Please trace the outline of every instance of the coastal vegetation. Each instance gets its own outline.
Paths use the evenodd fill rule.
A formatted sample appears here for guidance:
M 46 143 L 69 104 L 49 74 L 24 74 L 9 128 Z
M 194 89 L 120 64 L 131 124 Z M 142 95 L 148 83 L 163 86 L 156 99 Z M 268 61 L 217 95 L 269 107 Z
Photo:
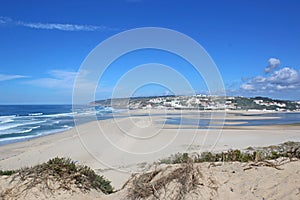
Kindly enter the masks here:
M 75 162 L 68 158 L 63 158 L 55 157 L 47 162 L 31 167 L 24 168 L 17 170 L 9 170 L 0 172 L 1 175 L 7 175 L 12 177 L 10 182 L 15 184 L 13 188 L 8 189 L 2 193 L 0 197 L 5 198 L 3 199 L 10 198 L 17 199 L 25 193 L 36 187 L 42 188 L 49 193 L 53 193 L 57 190 L 67 190 L 71 191 L 75 189 L 79 189 L 80 191 L 85 192 L 89 191 L 92 189 L 103 192 L 105 194 L 109 194 L 113 192 L 113 188 L 108 180 L 101 176 L 95 173 L 90 167 L 76 164 Z
M 188 153 L 178 153 L 170 156 L 170 157 L 162 159 L 157 164 L 175 164 L 193 162 L 193 163 L 212 162 L 256 162 L 260 161 L 277 159 L 279 158 L 300 159 L 300 142 L 295 142 L 289 141 L 279 145 L 275 145 L 264 147 L 255 148 L 253 147 L 249 147 L 244 150 L 234 149 L 236 150 L 230 150 L 223 152 L 216 153 L 208 152 L 203 152 L 200 154 L 193 154 L 189 155 Z
M 205 174 L 204 169 L 197 165 L 199 163 L 208 163 L 207 168 L 209 169 L 213 167 L 222 166 L 224 162 L 231 163 L 235 162 L 244 163 L 242 171 L 246 171 L 258 167 L 271 167 L 277 170 L 282 170 L 281 166 L 292 161 L 298 161 L 300 158 L 300 142 L 286 142 L 277 146 L 271 146 L 259 148 L 248 147 L 245 151 L 237 150 L 230 150 L 225 152 L 217 153 L 206 152 L 199 154 L 178 153 L 167 158 L 163 159 L 156 163 L 158 167 L 151 171 L 134 177 L 130 184 L 129 191 L 127 198 L 135 200 L 138 199 L 185 199 L 188 195 L 191 199 L 198 198 L 208 192 L 210 197 L 216 195 L 220 186 L 214 178 L 215 177 Z M 230 192 L 233 192 L 234 188 L 230 187 Z M 236 173 L 235 169 L 229 173 Z M 159 167 L 159 166 L 167 165 L 167 167 Z M 199 188 L 205 188 L 206 185 L 206 189 L 199 190 Z
M 0 170 L 0 176 L 9 176 L 17 172 L 14 170 Z
M 214 153 L 210 152 L 196 153 L 178 153 L 154 163 L 150 171 L 140 174 L 136 174 L 122 187 L 127 189 L 126 199 L 158 199 L 164 197 L 167 199 L 184 199 L 186 195 L 192 195 L 202 187 L 208 187 L 210 197 L 216 195 L 219 186 L 213 178 L 203 171 L 204 164 L 207 170 L 214 167 L 226 165 L 224 163 L 243 163 L 241 171 L 247 171 L 259 167 L 271 167 L 277 170 L 283 170 L 282 166 L 287 163 L 300 160 L 300 142 L 286 142 L 281 144 L 264 147 L 249 147 L 243 150 L 237 149 Z M 106 194 L 110 194 L 115 192 L 109 181 L 102 176 L 97 174 L 89 167 L 78 164 L 70 159 L 56 157 L 44 163 L 31 167 L 24 168 L 17 170 L 0 170 L 0 176 L 9 177 L 11 186 L 0 194 L 3 199 L 16 199 L 26 197 L 26 193 L 31 191 L 37 188 L 50 196 L 59 191 L 78 191 L 84 193 L 94 190 Z M 235 173 L 236 169 L 233 167 L 231 173 Z M 205 192 L 205 190 L 200 190 L 200 192 Z

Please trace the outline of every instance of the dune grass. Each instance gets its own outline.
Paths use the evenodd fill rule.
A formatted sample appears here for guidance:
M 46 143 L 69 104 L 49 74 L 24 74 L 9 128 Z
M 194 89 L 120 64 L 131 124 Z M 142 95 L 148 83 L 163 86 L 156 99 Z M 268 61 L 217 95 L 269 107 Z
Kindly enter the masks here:
M 80 189 L 83 192 L 89 191 L 93 189 L 103 192 L 105 194 L 109 194 L 113 192 L 113 188 L 110 181 L 99 175 L 94 172 L 90 167 L 76 164 L 75 162 L 68 158 L 62 158 L 56 157 L 46 162 L 32 167 L 28 167 L 13 171 L 8 170 L 0 172 L 1 175 L 9 175 L 11 178 L 11 183 L 15 182 L 13 187 L 2 192 L 1 197 L 4 199 L 17 199 L 21 197 L 27 193 L 32 189 L 37 187 L 42 188 L 46 191 L 52 193 L 60 189 L 72 191 L 76 188 Z
M 240 150 L 230 150 L 218 153 L 206 152 L 199 154 L 178 153 L 164 159 L 162 159 L 157 163 L 158 165 L 163 164 L 176 164 L 176 167 L 168 173 L 166 172 L 170 166 L 163 168 L 156 169 L 153 171 L 136 176 L 133 180 L 127 198 L 132 200 L 143 199 L 164 199 L 165 195 L 172 195 L 167 199 L 185 199 L 185 195 L 191 192 L 196 188 L 203 185 L 203 175 L 200 168 L 194 163 L 198 163 L 208 162 L 211 164 L 207 167 L 222 166 L 222 163 L 214 163 L 217 162 L 248 162 L 245 166 L 244 171 L 263 166 L 275 168 L 277 170 L 283 170 L 279 167 L 285 163 L 280 161 L 276 162 L 276 159 L 283 158 L 289 162 L 300 159 L 300 142 L 285 142 L 284 144 L 258 148 L 250 147 L 242 151 Z M 218 187 L 213 179 L 209 179 L 209 187 L 213 193 L 213 191 L 217 191 Z M 167 187 L 172 192 L 165 191 Z
M 229 150 L 225 152 L 216 153 L 208 152 L 203 152 L 200 154 L 196 154 L 190 155 L 187 153 L 178 153 L 170 156 L 170 157 L 162 159 L 157 164 L 173 164 L 186 163 L 191 160 L 195 163 L 208 162 L 245 162 L 269 160 L 277 159 L 283 157 L 293 159 L 294 158 L 300 159 L 300 142 L 291 142 L 289 141 L 275 146 L 271 146 L 259 148 L 248 147 L 246 150 L 242 151 L 237 149 L 233 150 Z

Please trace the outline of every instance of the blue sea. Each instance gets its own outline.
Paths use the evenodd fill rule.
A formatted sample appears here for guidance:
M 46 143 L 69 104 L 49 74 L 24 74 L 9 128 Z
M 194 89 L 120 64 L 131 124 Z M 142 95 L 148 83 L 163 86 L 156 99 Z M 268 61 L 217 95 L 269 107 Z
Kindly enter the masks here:
M 78 123 L 83 123 L 95 120 L 95 113 L 98 120 L 110 118 L 112 117 L 111 114 L 114 110 L 108 107 L 100 107 L 78 106 L 74 109 L 72 109 L 72 105 L 0 105 L 0 145 L 21 141 L 26 140 L 33 138 L 47 135 L 67 130 L 74 127 L 74 114 L 76 114 L 76 119 Z

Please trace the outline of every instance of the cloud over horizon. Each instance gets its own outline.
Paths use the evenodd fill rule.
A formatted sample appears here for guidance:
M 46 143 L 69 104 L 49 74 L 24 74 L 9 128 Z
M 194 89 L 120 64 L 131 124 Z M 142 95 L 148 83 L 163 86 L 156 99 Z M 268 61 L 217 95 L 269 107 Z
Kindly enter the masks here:
M 52 70 L 47 73 L 50 76 L 46 78 L 40 78 L 28 81 L 25 82 L 28 84 L 34 85 L 36 86 L 49 88 L 62 89 L 71 89 L 73 88 L 75 77 L 76 79 L 77 72 L 72 71 L 60 70 Z
M 9 24 L 17 26 L 21 26 L 34 29 L 54 30 L 67 31 L 115 31 L 118 29 L 114 28 L 111 28 L 106 26 L 90 25 L 77 24 L 61 23 L 46 23 L 34 22 L 16 21 L 8 17 L 6 17 L 0 16 L 0 24 Z
M 93 85 L 98 83 L 93 83 L 89 78 L 90 73 L 86 71 L 82 70 L 81 72 L 81 76 L 78 77 L 78 71 L 64 70 L 57 69 L 55 70 L 51 70 L 46 73 L 47 77 L 30 80 L 25 82 L 27 84 L 33 85 L 35 86 L 48 88 L 53 89 L 60 89 L 73 91 L 75 82 L 76 80 L 77 88 L 81 88 L 83 90 L 89 90 Z
M 6 17 L 0 16 L 0 24 L 4 24 L 8 23 L 12 21 L 10 18 Z
M 300 90 L 300 71 L 290 67 L 286 67 L 273 71 L 275 69 L 279 66 L 280 62 L 279 59 L 269 58 L 269 66 L 265 70 L 267 76 L 256 76 L 245 81 L 245 83 L 240 86 L 241 90 L 248 93 L 257 95 L 261 94 L 265 95 L 277 93 L 279 95 L 283 95 L 288 93 L 297 96 L 296 94 L 299 94 Z
M 280 60 L 276 58 L 270 58 L 268 61 L 268 65 L 264 70 L 264 71 L 266 74 L 269 73 L 279 67 L 280 63 Z
M 27 76 L 19 75 L 14 75 L 0 74 L 0 81 L 6 81 L 16 79 L 27 78 Z

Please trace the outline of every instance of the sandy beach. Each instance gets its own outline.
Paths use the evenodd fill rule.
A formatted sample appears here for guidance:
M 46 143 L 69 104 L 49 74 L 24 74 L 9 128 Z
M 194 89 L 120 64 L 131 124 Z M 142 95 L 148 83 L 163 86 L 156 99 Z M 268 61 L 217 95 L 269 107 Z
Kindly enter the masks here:
M 151 110 L 151 117 L 147 115 L 150 111 L 148 110 L 139 110 L 128 113 L 118 113 L 117 116 L 127 115 L 127 117 L 116 117 L 112 119 L 91 122 L 80 125 L 68 131 L 46 136 L 31 140 L 2 146 L 0 148 L 0 169 L 16 169 L 27 166 L 32 166 L 46 161 L 56 156 L 67 157 L 82 164 L 89 166 L 98 173 L 102 174 L 110 180 L 115 189 L 120 189 L 132 174 L 146 171 L 151 167 L 152 163 L 169 156 L 178 152 L 200 153 L 204 151 L 220 152 L 230 149 L 244 149 L 250 146 L 263 146 L 274 145 L 288 141 L 300 141 L 300 130 L 298 126 L 289 126 L 283 125 L 279 126 L 235 127 L 223 129 L 195 129 L 194 127 L 175 125 L 167 125 L 157 122 L 162 122 L 166 117 L 165 113 L 186 117 L 193 118 L 197 117 L 200 113 L 188 111 L 169 111 Z M 250 120 L 254 116 L 249 116 Z M 242 117 L 246 119 L 247 115 Z

